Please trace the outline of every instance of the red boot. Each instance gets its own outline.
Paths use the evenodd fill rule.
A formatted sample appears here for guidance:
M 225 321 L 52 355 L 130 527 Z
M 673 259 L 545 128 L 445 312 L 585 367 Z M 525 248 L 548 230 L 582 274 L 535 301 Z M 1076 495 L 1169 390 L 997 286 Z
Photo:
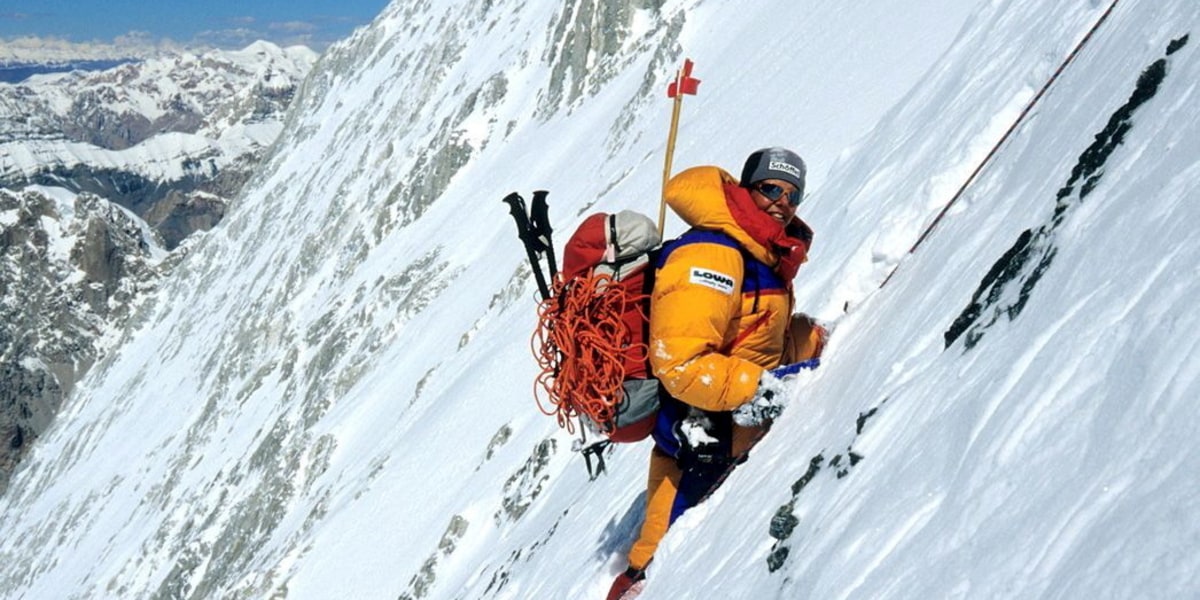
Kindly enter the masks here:
M 607 600 L 631 600 L 637 596 L 642 590 L 644 586 L 645 576 L 645 570 L 628 567 L 626 571 L 617 576 L 612 585 L 607 596 Z

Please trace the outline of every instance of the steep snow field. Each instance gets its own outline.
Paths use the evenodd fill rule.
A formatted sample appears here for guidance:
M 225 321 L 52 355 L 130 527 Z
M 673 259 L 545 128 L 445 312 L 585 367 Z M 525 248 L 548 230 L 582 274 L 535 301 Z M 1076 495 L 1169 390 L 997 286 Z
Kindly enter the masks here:
M 713 497 L 678 521 L 658 551 L 643 598 L 1190 598 L 1200 594 L 1197 424 L 1200 242 L 1192 230 L 1200 175 L 1200 39 L 1185 40 L 1200 23 L 1195 0 L 1123 0 L 915 254 L 907 252 L 1111 2 L 908 0 L 854 7 L 809 1 L 738 2 L 668 1 L 659 9 L 593 8 L 589 2 L 497 1 L 482 8 L 466 1 L 414 8 L 395 2 L 370 26 L 323 55 L 298 98 L 272 158 L 225 221 L 191 247 L 115 353 L 93 369 L 0 501 L 0 595 L 7 597 L 600 598 L 620 568 L 640 518 L 648 445 L 622 446 L 606 457 L 608 472 L 591 482 L 571 440 L 532 400 L 534 288 L 501 196 L 548 188 L 559 244 L 589 211 L 629 208 L 656 211 L 670 106 L 662 91 L 685 55 L 695 59 L 701 94 L 686 101 L 675 165 L 718 164 L 736 171 L 746 153 L 765 145 L 790 145 L 809 160 L 811 192 L 799 213 L 817 230 L 813 253 L 796 281 L 798 306 L 834 327 L 822 368 L 798 379 L 790 406 L 771 433 Z

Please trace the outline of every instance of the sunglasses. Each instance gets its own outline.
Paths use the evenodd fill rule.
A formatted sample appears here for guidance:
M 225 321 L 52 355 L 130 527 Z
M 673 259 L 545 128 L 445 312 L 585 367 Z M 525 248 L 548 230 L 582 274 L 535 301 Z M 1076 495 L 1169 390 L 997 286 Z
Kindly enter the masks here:
M 785 193 L 784 188 L 778 185 L 769 183 L 761 183 L 756 185 L 754 189 L 772 202 L 778 201 Z M 798 206 L 802 200 L 801 192 L 798 189 L 791 192 L 786 193 L 788 204 L 793 207 Z

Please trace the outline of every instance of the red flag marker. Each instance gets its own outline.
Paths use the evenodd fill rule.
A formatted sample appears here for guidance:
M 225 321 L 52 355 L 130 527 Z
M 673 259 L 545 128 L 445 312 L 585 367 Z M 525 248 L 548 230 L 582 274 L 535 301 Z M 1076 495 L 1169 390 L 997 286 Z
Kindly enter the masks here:
M 693 95 L 697 94 L 700 80 L 691 77 L 691 73 L 693 66 L 693 62 L 689 59 L 685 59 L 684 66 L 676 81 L 672 81 L 669 85 L 667 94 L 669 98 L 675 98 L 679 93 Z

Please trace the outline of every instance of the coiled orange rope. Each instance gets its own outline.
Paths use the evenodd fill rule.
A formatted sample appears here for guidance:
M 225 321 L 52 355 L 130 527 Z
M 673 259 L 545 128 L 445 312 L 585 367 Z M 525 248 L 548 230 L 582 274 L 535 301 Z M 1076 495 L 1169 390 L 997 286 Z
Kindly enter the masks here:
M 534 395 L 540 409 L 547 415 L 555 415 L 559 426 L 574 434 L 572 419 L 581 414 L 590 418 L 607 431 L 613 430 L 617 407 L 623 396 L 622 384 L 625 374 L 625 360 L 632 353 L 640 354 L 639 360 L 645 360 L 648 347 L 644 344 L 632 344 L 629 328 L 623 318 L 627 310 L 639 310 L 646 295 L 629 291 L 609 275 L 593 273 L 565 280 L 560 276 L 553 283 L 551 297 L 539 304 L 539 322 L 531 341 L 532 350 L 541 370 L 535 381 Z

